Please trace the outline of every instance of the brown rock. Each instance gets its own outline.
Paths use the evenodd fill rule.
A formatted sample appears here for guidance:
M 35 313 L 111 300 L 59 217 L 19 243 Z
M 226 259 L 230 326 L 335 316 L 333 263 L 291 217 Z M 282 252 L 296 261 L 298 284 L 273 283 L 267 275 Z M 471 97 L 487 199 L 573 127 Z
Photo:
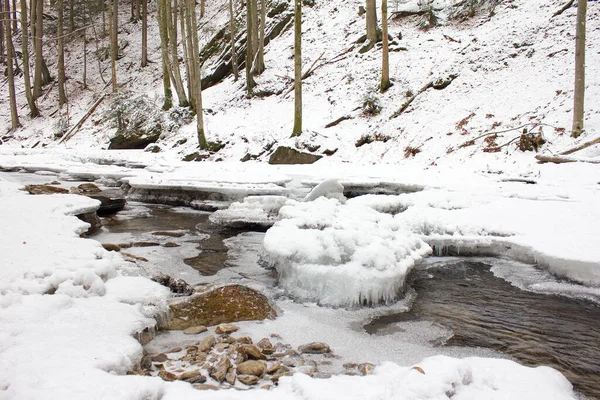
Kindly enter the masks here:
M 26 185 L 24 189 L 33 195 L 52 194 L 68 194 L 69 190 L 61 187 L 57 187 L 48 185 Z
M 331 350 L 329 346 L 327 344 L 319 342 L 313 342 L 303 345 L 299 346 L 298 349 L 299 352 L 305 354 L 320 354 L 329 353 Z
M 239 326 L 229 323 L 224 323 L 217 326 L 215 332 L 217 334 L 229 334 L 239 330 Z
M 362 363 L 358 365 L 358 369 L 360 373 L 362 376 L 371 375 L 373 372 L 375 368 L 375 365 L 371 363 Z
M 143 357 L 140 363 L 140 368 L 143 370 L 148 370 L 152 368 L 152 357 L 151 357 L 147 355 Z
M 173 381 L 177 380 L 177 375 L 174 374 L 170 372 L 163 370 L 158 373 L 158 375 L 159 377 L 166 381 Z
M 201 352 L 206 353 L 210 351 L 214 346 L 216 344 L 216 340 L 215 336 L 211 335 L 205 337 L 199 345 L 198 347 Z
M 165 352 L 165 353 L 169 354 L 170 353 L 177 353 L 183 350 L 182 349 L 181 347 L 177 347 L 172 349 L 171 349 Z
M 211 377 L 219 382 L 223 382 L 224 381 L 229 370 L 232 366 L 231 362 L 227 357 L 223 356 L 219 360 L 216 365 L 211 368 L 209 373 Z
M 272 384 L 267 384 L 263 385 L 259 388 L 265 390 L 270 390 L 272 386 Z
M 200 326 L 191 327 L 184 330 L 183 331 L 184 334 L 191 335 L 202 333 L 207 331 L 207 327 L 202 325 L 198 325 Z
M 119 252 L 121 249 L 118 245 L 114 244 L 102 244 L 103 248 L 108 251 L 114 251 Z
M 259 380 L 258 376 L 252 375 L 238 375 L 238 377 L 237 377 L 240 382 L 246 385 L 255 385 Z
M 235 369 L 232 367 L 230 367 L 227 373 L 225 378 L 226 382 L 233 386 L 234 385 L 236 380 L 236 376 Z
M 244 337 L 240 337 L 237 339 L 237 343 L 244 344 L 252 344 L 252 339 L 248 336 L 242 336 Z
M 262 360 L 266 360 L 266 356 L 259 350 L 259 348 L 253 345 L 249 344 L 243 344 L 240 348 L 243 353 L 246 357 L 247 359 Z
M 78 188 L 81 193 L 98 193 L 102 191 L 99 187 L 92 183 L 85 183 L 78 185 L 77 190 Z
M 198 390 L 218 390 L 219 388 L 217 386 L 208 384 L 194 384 L 193 387 Z
M 221 352 L 228 348 L 229 346 L 229 344 L 227 343 L 220 343 L 216 345 L 215 348 L 216 351 Z
M 267 365 L 266 372 L 268 374 L 273 374 L 278 370 L 281 368 L 281 364 L 278 362 L 272 362 L 274 363 L 270 363 Z
M 152 361 L 155 362 L 160 362 L 160 363 L 164 362 L 168 360 L 168 356 L 164 353 L 161 353 L 157 355 L 152 357 Z
M 185 232 L 179 231 L 156 231 L 151 233 L 154 234 L 152 235 L 159 236 L 177 237 L 181 237 L 185 236 Z
M 184 299 L 170 305 L 172 318 L 168 328 L 182 330 L 189 327 L 201 325 L 210 326 L 238 321 L 272 319 L 276 317 L 276 313 L 264 295 L 252 289 L 239 285 L 230 285 Z
M 266 367 L 265 363 L 261 361 L 251 360 L 240 363 L 237 367 L 237 373 L 240 375 L 248 375 L 261 376 L 264 374 Z M 239 375 L 238 378 L 239 380 Z
M 285 146 L 279 146 L 271 156 L 269 160 L 269 164 L 311 164 L 319 160 L 322 156 L 318 155 L 314 155 L 309 153 L 304 153 L 292 148 Z
M 268 338 L 263 338 L 257 343 L 257 347 L 261 349 L 261 351 L 265 354 L 272 354 L 275 350 L 275 348 Z
M 163 244 L 163 247 L 169 248 L 180 247 L 180 245 L 176 243 L 172 242 L 165 242 L 167 243 Z
M 186 381 L 190 379 L 195 378 L 201 374 L 199 370 L 190 370 L 192 371 L 187 371 L 178 376 L 178 380 L 181 380 Z

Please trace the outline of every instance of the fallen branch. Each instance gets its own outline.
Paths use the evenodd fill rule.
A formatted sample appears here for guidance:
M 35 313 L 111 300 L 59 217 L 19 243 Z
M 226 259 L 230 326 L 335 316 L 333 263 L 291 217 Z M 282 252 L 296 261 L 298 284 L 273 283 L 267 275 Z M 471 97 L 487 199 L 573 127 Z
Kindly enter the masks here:
M 473 145 L 475 141 L 481 138 L 492 135 L 497 135 L 499 134 L 522 129 L 528 126 L 532 126 L 532 130 L 539 126 L 545 126 L 550 127 L 554 129 L 558 129 L 551 125 L 546 124 L 542 123 L 532 122 L 534 123 L 527 123 L 517 127 L 503 130 L 499 131 L 494 131 L 485 133 L 458 146 L 460 148 L 462 148 Z
M 457 40 L 449 36 L 450 35 L 443 34 L 443 37 L 448 40 L 448 41 L 457 43 L 461 43 L 461 41 L 459 40 Z
M 56 80 L 54 80 L 51 85 L 50 87 L 43 97 L 41 101 L 45 101 L 45 100 L 48 96 L 52 90 L 56 83 Z
M 483 149 L 484 153 L 485 152 L 491 153 L 498 152 L 504 147 L 507 146 L 512 143 L 521 138 L 521 135 L 518 136 L 503 144 L 498 146 L 492 147 L 488 147 Z
M 600 144 L 600 137 L 598 137 L 598 138 L 571 149 L 565 151 L 559 154 L 562 155 L 568 155 L 584 149 L 591 146 L 596 144 Z
M 325 125 L 325 128 L 329 128 L 337 125 L 342 122 L 346 120 L 353 119 L 353 117 L 348 115 L 345 115 Z
M 549 58 L 551 58 L 558 54 L 562 52 L 566 52 L 569 50 L 565 48 L 563 49 L 549 53 L 547 56 Z
M 397 111 L 392 114 L 389 119 L 393 119 L 401 115 L 416 98 L 418 96 L 430 88 L 434 88 L 440 90 L 446 88 L 458 75 L 451 74 L 447 79 L 437 79 L 429 82 L 425 85 L 417 92 L 408 98 Z
M 315 67 L 315 66 L 320 59 L 321 59 L 324 54 L 324 51 L 313 63 L 305 73 L 301 76 L 301 80 L 303 80 L 312 74 L 315 70 L 323 65 L 323 64 L 318 65 L 320 66 Z M 295 81 L 290 88 L 285 92 L 284 97 L 288 95 L 292 90 L 293 92 L 295 85 Z
M 568 9 L 573 6 L 574 2 L 574 0 L 569 0 L 566 4 L 553 14 L 551 18 L 553 18 L 561 14 Z
M 547 163 L 547 162 L 559 164 L 564 163 L 581 162 L 595 164 L 600 164 L 600 160 L 588 159 L 578 159 L 569 157 L 549 156 L 542 155 L 538 155 L 535 157 L 538 161 L 538 163 Z
M 83 124 L 94 112 L 99 105 L 107 96 L 107 94 L 103 94 L 90 108 L 84 116 L 70 129 L 68 133 L 63 136 L 63 138 L 59 142 L 59 144 L 68 141 L 80 128 Z

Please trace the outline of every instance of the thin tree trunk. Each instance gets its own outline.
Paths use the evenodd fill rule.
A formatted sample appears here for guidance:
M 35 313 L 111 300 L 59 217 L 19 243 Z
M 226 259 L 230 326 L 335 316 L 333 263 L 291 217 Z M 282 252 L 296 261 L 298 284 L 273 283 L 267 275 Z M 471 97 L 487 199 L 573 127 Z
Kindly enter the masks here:
M 105 5 L 104 0 L 99 0 L 99 4 L 102 14 L 102 37 L 104 37 L 107 35 L 106 28 L 106 9 Z
M 189 104 L 185 91 L 180 71 L 177 47 L 177 31 L 176 27 L 177 21 L 176 17 L 177 13 L 175 7 L 171 7 L 171 0 L 167 0 L 165 12 L 166 16 L 166 23 L 168 31 L 169 45 L 169 49 L 171 57 L 171 66 L 173 82 L 179 101 L 180 106 L 185 107 Z
M 12 25 L 13 23 L 12 30 L 12 34 L 16 34 L 18 29 L 17 22 L 18 21 L 17 17 L 17 13 L 16 8 L 17 8 L 17 4 L 16 0 L 12 0 Z M 14 51 L 14 46 L 13 48 L 13 53 Z
M 380 90 L 383 94 L 391 85 L 389 74 L 389 57 L 388 34 L 387 11 L 387 0 L 382 0 L 382 74 L 381 79 Z
M 34 99 L 40 98 L 42 91 L 42 69 L 43 65 L 42 44 L 43 27 L 42 22 L 43 0 L 32 0 L 36 2 L 32 6 L 32 17 L 31 21 L 32 25 L 32 30 L 34 42 L 35 61 L 33 95 Z
M 148 61 L 147 50 L 148 46 L 147 33 L 148 29 L 147 10 L 147 0 L 141 0 L 142 16 L 141 14 L 142 24 L 142 47 L 141 66 L 146 68 Z
M 197 135 L 200 149 L 205 150 L 209 147 L 205 136 L 204 127 L 203 116 L 201 78 L 199 55 L 199 45 L 197 31 L 197 21 L 195 7 L 195 0 L 188 0 L 188 15 L 189 13 L 188 24 L 189 30 L 188 35 L 192 37 L 192 47 L 191 51 L 192 55 L 192 63 L 194 80 L 195 100 L 195 106 L 197 121 Z
M 135 0 L 135 10 L 136 20 L 140 20 L 142 19 L 141 14 L 141 6 L 142 0 Z
M 201 0 L 200 3 L 201 8 L 200 9 L 200 18 L 203 18 L 205 14 L 205 0 Z
M 83 73 L 82 77 L 83 87 L 85 89 L 87 89 L 87 40 L 86 29 L 84 29 L 83 32 L 84 37 L 83 38 L 83 49 L 84 53 L 83 64 Z
M 5 38 L 4 28 L 4 24 L 0 22 L 0 63 L 4 64 L 5 60 L 5 41 L 4 36 Z M 0 1 L 0 15 L 4 15 L 4 5 L 2 1 Z
M 302 4 L 302 0 L 295 0 L 294 20 L 294 56 L 295 78 L 295 92 L 294 123 L 292 137 L 299 136 L 302 132 L 302 66 L 301 49 L 302 19 L 301 14 Z
M 110 31 L 111 53 L 112 86 L 113 93 L 118 91 L 117 76 L 117 65 L 116 65 L 118 54 L 118 0 L 112 0 L 109 18 L 110 18 Z
M 74 16 L 74 0 L 69 0 L 69 33 L 73 33 L 75 29 Z
M 64 52 L 63 22 L 63 0 L 58 0 L 58 7 L 57 11 L 58 15 L 57 28 L 57 36 L 58 42 L 57 46 L 58 58 L 57 63 L 58 81 L 59 103 L 59 108 L 61 108 L 67 101 L 65 89 L 65 83 L 66 79 L 65 75 Z
M 234 13 L 233 0 L 229 0 L 230 25 L 230 31 L 231 39 L 230 43 L 231 49 L 231 58 L 232 68 L 234 76 L 234 80 L 237 81 L 239 78 L 239 74 L 237 62 L 237 56 L 235 48 L 235 41 L 236 33 Z
M 169 110 L 172 106 L 172 95 L 170 75 L 171 75 L 170 68 L 170 64 L 168 58 L 168 32 L 166 22 L 165 8 L 166 8 L 165 0 L 158 0 L 158 19 L 161 44 L 161 57 L 163 68 L 163 86 L 165 101 L 164 99 L 163 110 Z
M 265 71 L 264 56 L 265 27 L 266 9 L 265 0 L 261 0 L 261 13 L 259 34 L 258 45 L 255 64 L 254 65 L 254 71 L 256 74 L 260 74 Z
M 30 110 L 31 119 L 39 116 L 39 112 L 33 97 L 30 78 L 29 59 L 29 36 L 28 32 L 29 32 L 27 21 L 27 4 L 26 0 L 20 0 L 22 35 L 22 57 L 25 92 L 26 97 Z
M 258 39 L 259 35 L 258 30 L 258 7 L 257 0 L 248 0 L 251 4 L 251 9 L 252 23 L 251 27 L 252 43 L 252 52 L 253 58 L 252 56 L 253 62 L 256 57 L 256 55 L 258 48 Z
M 575 75 L 574 103 L 573 116 L 572 137 L 577 137 L 583 132 L 584 126 L 584 108 L 585 86 L 585 55 L 586 25 L 587 0 L 578 0 L 576 35 Z
M 376 4 L 376 0 L 366 0 L 366 22 L 367 40 L 373 43 L 376 43 L 378 39 L 377 30 L 377 21 Z
M 182 0 L 180 4 L 180 30 L 182 33 L 182 44 L 184 57 L 185 61 L 184 65 L 186 70 L 186 77 L 189 101 L 191 107 L 193 110 L 195 102 L 195 98 L 193 88 L 193 82 L 190 65 L 191 55 L 190 50 L 191 46 L 187 44 L 191 42 L 191 37 L 185 34 L 186 30 L 185 26 L 186 26 L 187 17 L 186 8 L 187 6 L 185 0 Z
M 20 125 L 17 108 L 16 100 L 14 76 L 13 65 L 13 60 L 12 60 L 14 51 L 13 47 L 10 17 L 10 4 L 9 0 L 4 0 L 4 12 L 3 16 L 5 23 L 6 53 L 7 76 L 9 87 L 9 97 L 11 116 L 11 129 L 13 130 L 17 129 Z
M 245 59 L 246 81 L 247 95 L 252 96 L 253 89 L 255 85 L 253 77 L 252 69 L 252 65 L 254 58 L 254 52 L 253 50 L 254 46 L 253 42 L 254 38 L 252 34 L 254 21 L 252 11 L 252 0 L 246 0 L 247 21 L 246 34 L 246 55 Z

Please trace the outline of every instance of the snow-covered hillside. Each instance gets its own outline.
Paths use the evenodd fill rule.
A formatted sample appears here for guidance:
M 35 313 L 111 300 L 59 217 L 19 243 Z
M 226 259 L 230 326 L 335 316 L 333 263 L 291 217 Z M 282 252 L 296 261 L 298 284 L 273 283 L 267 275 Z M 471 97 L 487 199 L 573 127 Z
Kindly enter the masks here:
M 589 2 L 587 49 L 586 133 L 579 139 L 570 138 L 574 60 L 575 7 L 556 17 L 551 17 L 562 5 L 562 0 L 543 2 L 528 0 L 501 1 L 492 15 L 486 9 L 464 22 L 446 19 L 449 4 L 437 1 L 441 25 L 425 31 L 418 28 L 418 17 L 394 18 L 394 11 L 415 9 L 418 1 L 390 2 L 390 34 L 393 38 L 390 56 L 390 73 L 393 85 L 384 95 L 377 91 L 380 76 L 381 46 L 360 55 L 361 45 L 355 43 L 364 33 L 365 17 L 357 12 L 363 1 L 316 0 L 314 6 L 303 6 L 303 60 L 305 71 L 314 63 L 315 70 L 304 82 L 304 134 L 298 139 L 290 139 L 293 119 L 293 92 L 285 96 L 293 75 L 293 31 L 287 30 L 266 47 L 266 71 L 257 78 L 257 91 L 281 93 L 262 98 L 246 98 L 243 77 L 237 83 L 230 77 L 203 92 L 207 138 L 227 145 L 211 158 L 237 160 L 249 154 L 265 161 L 278 144 L 294 145 L 299 148 L 318 148 L 314 153 L 335 152 L 333 159 L 366 163 L 417 163 L 424 166 L 443 166 L 472 162 L 483 168 L 514 162 L 535 163 L 533 152 L 520 152 L 517 141 L 496 152 L 483 152 L 485 147 L 504 144 L 519 136 L 523 128 L 500 133 L 491 144 L 480 137 L 470 145 L 462 146 L 484 133 L 526 126 L 536 133 L 541 129 L 546 143 L 542 149 L 557 152 L 594 138 L 600 127 L 599 82 L 600 7 L 597 2 Z M 67 67 L 69 104 L 68 111 L 57 112 L 56 88 L 40 100 L 43 117 L 33 121 L 21 114 L 23 128 L 12 134 L 3 135 L 3 146 L 29 147 L 106 148 L 116 131 L 101 118 L 109 103 L 107 99 L 71 140 L 59 145 L 55 135 L 60 118 L 74 125 L 99 95 L 110 90 L 100 78 L 95 59 L 88 58 L 88 89 L 82 89 L 81 79 L 83 56 L 81 39 L 67 45 Z M 140 23 L 121 23 L 120 39 L 130 42 L 118 66 L 121 90 L 132 97 L 146 93 L 160 108 L 162 89 L 158 30 L 154 17 L 150 23 L 150 67 L 140 68 Z M 194 122 L 162 135 L 158 143 L 161 150 L 180 158 L 197 150 Z M 202 43 L 207 43 L 227 21 L 226 1 L 218 0 L 207 4 L 207 14 L 199 32 Z M 411 93 L 415 94 L 428 82 L 456 74 L 452 83 L 443 90 L 427 89 L 398 117 L 390 119 Z M 367 96 L 381 105 L 380 115 L 366 116 L 361 108 Z M 4 107 L 0 122 L 5 132 L 9 125 L 8 107 Z M 372 136 L 373 142 L 356 148 L 355 143 L 363 136 Z M 47 40 L 47 54 L 52 69 L 54 44 Z M 324 126 L 344 116 L 351 118 L 329 128 Z M 203 68 L 206 75 L 215 66 L 210 59 Z M 123 6 L 120 20 L 126 22 L 129 10 Z M 600 150 L 592 148 L 584 155 L 594 157 Z M 25 113 L 25 98 L 20 94 L 21 113 Z M 150 3 L 150 12 L 155 15 L 155 5 Z M 1 101 L 8 102 L 6 93 Z

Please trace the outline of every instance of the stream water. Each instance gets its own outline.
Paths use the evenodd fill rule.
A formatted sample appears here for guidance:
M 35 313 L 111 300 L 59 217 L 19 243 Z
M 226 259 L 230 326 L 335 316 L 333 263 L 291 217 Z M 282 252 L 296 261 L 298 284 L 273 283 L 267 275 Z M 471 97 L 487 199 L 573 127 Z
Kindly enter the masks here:
M 428 321 L 452 330 L 452 335 L 443 346 L 483 347 L 496 350 L 531 366 L 548 365 L 562 372 L 580 393 L 600 400 L 600 296 L 594 299 L 535 292 L 521 289 L 507 279 L 500 278 L 490 270 L 494 260 L 483 262 L 467 259 L 452 259 L 415 268 L 408 284 L 417 294 L 410 311 L 373 316 L 363 328 L 375 340 L 394 326 L 423 321 Z M 208 221 L 209 214 L 189 209 L 139 204 L 133 204 L 115 216 L 102 218 L 105 229 L 93 237 L 101 242 L 116 244 L 125 251 L 149 260 L 139 265 L 150 275 L 161 272 L 183 279 L 196 286 L 204 285 L 221 270 L 228 270 L 232 250 L 226 245 L 242 231 L 220 230 Z M 272 287 L 276 280 L 265 272 L 264 276 L 249 277 Z

